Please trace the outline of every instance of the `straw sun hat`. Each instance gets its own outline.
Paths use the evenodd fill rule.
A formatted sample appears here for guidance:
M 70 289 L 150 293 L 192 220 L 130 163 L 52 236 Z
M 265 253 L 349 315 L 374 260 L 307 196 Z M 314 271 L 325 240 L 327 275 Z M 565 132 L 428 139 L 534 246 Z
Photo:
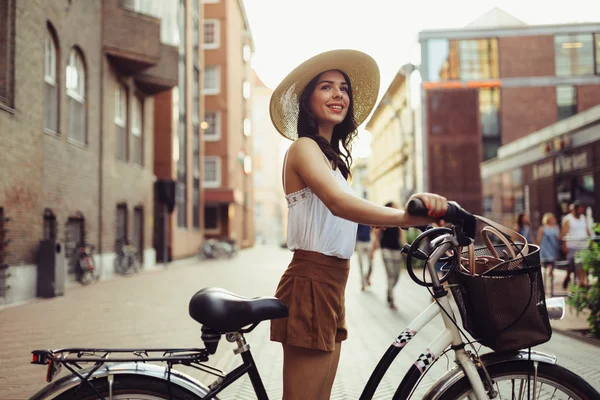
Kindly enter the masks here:
M 299 109 L 299 102 L 304 89 L 311 80 L 321 73 L 330 70 L 339 70 L 345 73 L 349 78 L 352 91 L 354 114 L 357 125 L 365 121 L 375 104 L 379 93 L 380 77 L 379 69 L 374 59 L 363 52 L 352 50 L 333 50 L 316 55 L 304 62 L 287 75 L 273 92 L 270 103 L 270 115 L 275 128 L 286 138 L 294 140 L 298 137 L 297 129 Z

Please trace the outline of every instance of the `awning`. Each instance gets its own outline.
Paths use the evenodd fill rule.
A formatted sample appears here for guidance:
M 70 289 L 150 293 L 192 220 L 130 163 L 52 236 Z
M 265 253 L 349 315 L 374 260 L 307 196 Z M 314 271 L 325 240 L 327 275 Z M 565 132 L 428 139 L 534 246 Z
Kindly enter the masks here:
M 236 196 L 236 190 L 229 188 L 206 188 L 204 191 L 205 198 L 204 199 L 206 205 L 210 203 L 215 204 L 223 204 L 238 203 L 240 202 L 235 200 L 241 196 Z

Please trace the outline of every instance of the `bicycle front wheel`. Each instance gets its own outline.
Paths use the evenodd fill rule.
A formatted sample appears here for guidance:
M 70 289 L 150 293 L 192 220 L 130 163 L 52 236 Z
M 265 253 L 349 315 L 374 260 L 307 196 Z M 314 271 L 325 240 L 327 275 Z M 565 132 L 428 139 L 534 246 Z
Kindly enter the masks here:
M 121 376 L 116 375 L 112 387 L 112 400 L 199 400 L 199 397 L 185 389 L 173 384 L 169 385 L 166 381 L 144 376 L 125 375 Z M 74 388 L 54 398 L 54 400 L 99 400 L 96 391 L 105 399 L 109 399 L 109 386 L 107 378 L 98 378 L 90 381 L 94 388 L 94 390 L 87 385 L 78 388 Z M 211 400 L 217 400 L 216 397 Z
M 565 400 L 571 399 L 576 400 L 600 400 L 600 394 L 595 390 L 582 378 L 570 371 L 557 365 L 543 363 L 539 363 L 537 369 L 537 377 L 534 382 L 534 369 L 533 362 L 528 360 L 519 360 L 487 366 L 487 369 L 494 383 L 494 388 L 499 394 L 498 399 L 542 399 Z M 468 399 L 473 393 L 468 379 L 464 377 L 445 391 L 438 399 L 447 400 Z

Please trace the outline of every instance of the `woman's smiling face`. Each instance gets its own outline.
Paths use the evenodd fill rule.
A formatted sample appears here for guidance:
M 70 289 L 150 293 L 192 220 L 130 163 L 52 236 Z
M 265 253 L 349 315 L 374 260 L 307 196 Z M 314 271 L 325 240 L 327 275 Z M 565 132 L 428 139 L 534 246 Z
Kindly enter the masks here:
M 310 108 L 319 125 L 336 125 L 342 122 L 346 117 L 350 100 L 348 93 L 348 89 L 349 85 L 341 72 L 336 70 L 330 70 L 320 74 L 317 84 L 310 97 Z

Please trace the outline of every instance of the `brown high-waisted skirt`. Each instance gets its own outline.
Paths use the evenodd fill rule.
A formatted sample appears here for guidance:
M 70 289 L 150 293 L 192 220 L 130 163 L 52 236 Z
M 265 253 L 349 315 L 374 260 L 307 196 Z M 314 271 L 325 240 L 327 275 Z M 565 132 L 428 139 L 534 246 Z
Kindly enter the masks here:
M 290 264 L 280 280 L 275 296 L 287 305 L 289 312 L 289 317 L 271 321 L 271 340 L 295 346 L 326 351 L 335 351 L 335 342 L 340 342 L 347 339 L 347 332 L 345 318 L 345 289 L 349 271 L 349 260 L 339 258 L 305 250 L 296 250 Z

